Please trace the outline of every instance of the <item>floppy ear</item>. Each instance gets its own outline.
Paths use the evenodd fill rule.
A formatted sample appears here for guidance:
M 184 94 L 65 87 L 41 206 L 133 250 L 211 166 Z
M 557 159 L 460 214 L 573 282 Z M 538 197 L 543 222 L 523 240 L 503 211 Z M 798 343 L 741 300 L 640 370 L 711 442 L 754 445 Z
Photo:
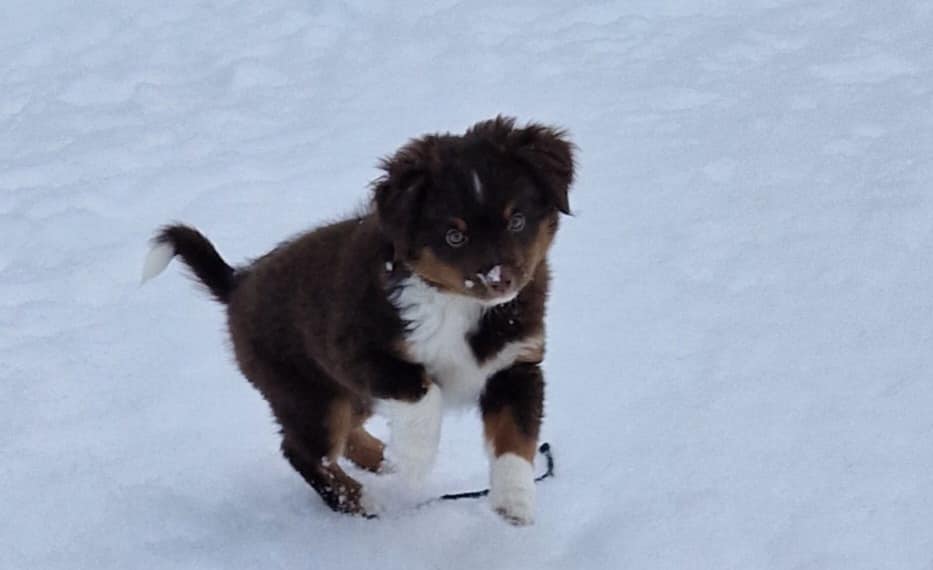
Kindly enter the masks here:
M 413 140 L 396 152 L 393 156 L 382 161 L 380 167 L 385 171 L 385 175 L 375 181 L 373 198 L 380 225 L 393 242 L 403 247 L 407 247 L 423 201 L 424 192 L 428 181 L 434 154 L 434 145 L 430 136 L 422 139 Z
M 568 139 L 565 131 L 552 127 L 531 123 L 525 127 L 513 130 L 509 138 L 513 151 L 531 170 L 533 174 L 544 188 L 554 207 L 564 214 L 570 214 L 568 191 L 573 181 L 575 168 L 573 155 L 574 146 Z

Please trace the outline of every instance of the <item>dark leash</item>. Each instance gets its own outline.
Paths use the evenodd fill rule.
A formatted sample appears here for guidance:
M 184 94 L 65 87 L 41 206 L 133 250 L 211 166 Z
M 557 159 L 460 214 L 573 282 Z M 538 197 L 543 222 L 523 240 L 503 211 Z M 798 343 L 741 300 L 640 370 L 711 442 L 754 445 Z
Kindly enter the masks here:
M 446 494 L 431 500 L 427 501 L 418 506 L 423 506 L 437 501 L 471 499 L 484 497 L 490 493 L 490 489 L 487 488 L 482 490 L 466 492 Z M 554 460 L 549 443 L 545 442 L 539 446 L 538 451 L 546 460 L 546 468 L 545 472 L 534 479 L 535 483 L 539 482 L 554 476 Z

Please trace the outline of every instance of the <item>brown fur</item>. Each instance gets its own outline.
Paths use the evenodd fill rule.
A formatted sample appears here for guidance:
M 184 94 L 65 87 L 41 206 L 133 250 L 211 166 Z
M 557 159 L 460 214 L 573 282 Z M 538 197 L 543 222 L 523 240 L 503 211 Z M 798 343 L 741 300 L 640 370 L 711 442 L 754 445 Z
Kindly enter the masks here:
M 348 441 L 349 435 L 354 428 L 353 421 L 353 403 L 348 399 L 338 399 L 332 401 L 327 411 L 325 427 L 330 437 L 329 444 L 329 448 L 327 458 L 332 462 L 344 455 L 348 447 Z
M 498 457 L 506 453 L 513 453 L 531 462 L 534 457 L 537 444 L 536 437 L 523 431 L 516 422 L 515 414 L 509 406 L 488 413 L 483 417 L 484 427 L 484 434 L 487 442 L 491 448 L 494 457 Z
M 421 363 L 412 361 L 405 349 L 406 324 L 389 298 L 395 286 L 414 273 L 437 287 L 485 301 L 510 289 L 519 293 L 514 300 L 485 311 L 477 330 L 467 339 L 478 363 L 493 357 L 509 342 L 542 336 L 549 277 L 546 255 L 558 226 L 558 214 L 569 212 L 567 193 L 573 178 L 572 148 L 561 131 L 535 124 L 516 128 L 514 120 L 501 117 L 477 124 L 462 135 L 429 135 L 412 141 L 381 165 L 386 174 L 375 183 L 372 208 L 363 215 L 313 230 L 283 244 L 247 266 L 232 269 L 200 233 L 185 226 L 167 226 L 156 239 L 171 246 L 226 308 L 233 349 L 241 371 L 267 400 L 281 428 L 283 455 L 333 510 L 364 515 L 360 485 L 335 463 L 342 453 L 362 468 L 377 471 L 382 463 L 384 445 L 361 427 L 377 399 L 419 400 L 432 382 Z M 480 398 L 487 434 L 496 448 L 514 451 L 531 460 L 542 415 L 544 382 L 538 364 L 543 356 L 543 337 L 540 347 L 520 356 L 513 365 L 491 376 Z M 498 264 L 507 278 L 498 286 L 465 287 L 464 282 Z M 469 243 L 456 249 L 446 244 L 444 235 L 452 225 L 468 234 Z M 507 230 L 508 216 L 520 209 L 527 220 L 523 231 Z M 479 175 L 485 194 L 477 199 L 472 181 Z
M 361 426 L 357 426 L 349 432 L 347 440 L 345 456 L 352 461 L 358 466 L 369 471 L 378 472 L 382 469 L 384 458 L 385 445 L 378 439 L 373 436 Z
M 430 283 L 445 291 L 467 294 L 466 288 L 463 283 L 463 276 L 457 268 L 439 259 L 430 248 L 423 248 L 410 264 L 413 271 Z

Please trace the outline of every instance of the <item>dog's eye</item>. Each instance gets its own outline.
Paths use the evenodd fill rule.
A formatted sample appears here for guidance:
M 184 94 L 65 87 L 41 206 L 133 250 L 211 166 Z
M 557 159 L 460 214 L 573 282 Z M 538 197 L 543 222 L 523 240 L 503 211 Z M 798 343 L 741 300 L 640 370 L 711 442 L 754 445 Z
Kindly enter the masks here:
M 508 227 L 509 231 L 516 233 L 521 231 L 525 228 L 526 222 L 524 214 L 517 212 L 511 216 L 508 222 Z
M 449 246 L 456 248 L 458 248 L 466 244 L 467 240 L 467 236 L 459 230 L 451 228 L 447 231 L 446 236 L 446 241 Z

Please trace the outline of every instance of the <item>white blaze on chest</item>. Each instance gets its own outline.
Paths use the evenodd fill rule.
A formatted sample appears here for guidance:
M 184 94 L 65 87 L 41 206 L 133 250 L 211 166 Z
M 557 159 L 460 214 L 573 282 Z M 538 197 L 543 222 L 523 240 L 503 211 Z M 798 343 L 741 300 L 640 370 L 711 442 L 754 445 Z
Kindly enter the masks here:
M 490 376 L 514 363 L 521 354 L 541 349 L 541 338 L 535 337 L 509 343 L 496 355 L 479 364 L 466 338 L 478 329 L 484 311 L 489 309 L 472 299 L 459 295 L 444 293 L 432 287 L 416 276 L 407 277 L 390 298 L 409 327 L 405 337 L 409 357 L 423 366 L 443 390 L 446 403 L 463 405 L 475 402 Z

